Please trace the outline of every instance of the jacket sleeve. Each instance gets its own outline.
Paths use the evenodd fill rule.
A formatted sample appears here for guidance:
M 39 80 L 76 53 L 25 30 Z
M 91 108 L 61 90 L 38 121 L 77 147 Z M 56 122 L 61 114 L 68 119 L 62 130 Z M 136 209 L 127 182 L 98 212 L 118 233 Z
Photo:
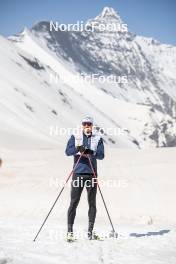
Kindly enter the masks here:
M 72 135 L 68 141 L 65 152 L 67 156 L 76 155 L 74 154 L 78 153 L 78 151 L 75 146 L 75 137 Z
M 100 138 L 97 148 L 96 154 L 95 157 L 100 160 L 104 159 L 104 147 L 103 140 L 104 139 Z

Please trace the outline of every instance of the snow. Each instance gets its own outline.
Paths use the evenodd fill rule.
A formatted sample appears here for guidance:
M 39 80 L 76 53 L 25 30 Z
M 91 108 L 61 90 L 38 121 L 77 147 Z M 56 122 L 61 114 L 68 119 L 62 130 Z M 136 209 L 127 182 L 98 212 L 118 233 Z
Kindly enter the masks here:
M 128 96 L 131 96 L 132 101 L 122 99 L 114 96 L 113 93 L 103 92 L 110 88 L 106 83 L 103 91 L 101 85 L 85 83 L 78 79 L 76 83 L 72 81 L 78 73 L 75 68 L 70 65 L 62 59 L 57 57 L 55 53 L 48 48 L 45 40 L 34 35 L 26 29 L 21 36 L 22 39 L 14 45 L 9 41 L 3 38 L 0 39 L 2 52 L 1 50 L 0 58 L 4 61 L 5 67 L 1 69 L 2 78 L 1 79 L 2 91 L 1 99 L 2 111 L 6 113 L 0 117 L 6 131 L 10 129 L 16 130 L 19 135 L 26 135 L 30 133 L 33 138 L 32 141 L 41 140 L 45 146 L 45 141 L 52 144 L 63 144 L 62 138 L 55 137 L 51 137 L 49 133 L 51 127 L 57 126 L 64 127 L 73 127 L 79 124 L 80 120 L 85 113 L 94 116 L 97 125 L 101 127 L 112 128 L 120 128 L 129 131 L 122 136 L 118 135 L 110 136 L 118 147 L 137 147 L 133 142 L 134 138 L 141 147 L 156 146 L 149 137 L 150 134 L 164 119 L 167 123 L 169 119 L 173 123 L 172 118 L 156 111 L 151 114 L 151 106 L 147 105 L 136 104 L 133 100 L 137 100 L 138 95 L 134 89 L 128 89 Z M 49 83 L 49 76 L 58 73 L 60 77 L 57 83 Z M 40 71 L 32 68 L 27 64 L 26 59 L 32 62 L 37 62 L 41 69 Z M 4 147 L 8 145 L 8 139 L 4 139 L 4 133 L 2 130 L 2 139 Z M 150 97 L 154 104 L 156 99 L 151 93 L 146 91 L 148 98 Z M 162 146 L 166 141 L 161 131 L 162 139 L 159 144 Z M 8 75 L 9 70 L 14 81 L 9 80 Z M 171 124 L 169 133 L 175 135 Z M 144 129 L 147 124 L 151 131 Z M 144 138 L 144 131 L 148 136 Z M 4 120 L 4 116 L 10 117 Z M 121 90 L 122 97 L 125 97 Z M 141 93 L 139 98 L 143 98 Z M 52 111 L 56 113 L 55 117 Z M 60 96 L 57 91 L 61 92 Z M 16 141 L 20 142 L 20 139 Z
M 176 74 L 176 47 L 170 45 L 158 43 L 156 40 L 139 36 L 136 36 L 136 40 L 140 45 L 142 49 L 145 53 L 146 54 L 148 59 L 152 64 L 155 69 L 162 72 L 162 76 L 161 76 L 157 79 L 162 82 L 164 81 L 164 77 L 166 77 L 169 85 L 162 85 L 162 88 L 175 99 L 176 97 L 176 93 L 175 86 L 172 85 L 173 78 Z
M 1 232 L 0 241 L 0 263 L 26 264 L 35 263 L 72 263 L 76 261 L 80 263 L 118 263 L 125 264 L 130 262 L 134 263 L 161 264 L 169 263 L 174 264 L 176 260 L 175 245 L 176 234 L 175 223 L 176 216 L 174 208 L 176 199 L 175 188 L 175 175 L 176 165 L 175 158 L 176 152 L 175 148 L 140 150 L 130 150 L 106 148 L 106 160 L 98 162 L 99 172 L 99 180 L 114 180 L 118 183 L 116 187 L 101 186 L 114 226 L 120 237 L 116 239 L 106 237 L 103 241 L 88 241 L 85 237 L 87 225 L 87 210 L 86 191 L 83 192 L 76 216 L 75 229 L 78 239 L 74 244 L 69 244 L 65 241 L 66 225 L 66 216 L 70 198 L 70 185 L 67 185 L 36 242 L 33 242 L 34 237 L 61 188 L 59 180 L 63 181 L 71 170 L 72 164 L 72 158 L 64 156 L 64 149 L 16 149 L 12 150 L 6 149 L 1 149 L 1 157 L 3 161 L 3 165 L 0 170 L 0 184 L 1 188 L 0 197 L 1 201 L 0 212 L 0 228 Z M 97 233 L 107 237 L 111 229 L 100 195 L 97 194 L 97 215 L 95 229 Z
M 92 264 L 96 263 L 119 264 L 133 263 L 138 264 L 176 264 L 175 246 L 176 234 L 175 221 L 176 217 L 175 208 L 176 197 L 175 190 L 176 148 L 151 148 L 153 147 L 175 145 L 176 131 L 175 117 L 176 109 L 176 78 L 176 47 L 160 43 L 153 39 L 137 36 L 129 32 L 123 34 L 119 32 L 83 32 L 79 34 L 67 32 L 63 41 L 61 32 L 52 35 L 48 30 L 46 22 L 40 22 L 31 29 L 26 28 L 17 36 L 12 36 L 8 39 L 0 36 L 0 59 L 4 66 L 0 68 L 0 157 L 3 162 L 0 170 L 0 264 L 10 263 L 17 264 L 71 263 L 75 261 L 79 264 L 84 263 Z M 70 184 L 67 185 L 36 242 L 32 241 L 56 197 L 72 167 L 73 158 L 65 156 L 64 149 L 70 134 L 50 135 L 50 128 L 68 129 L 80 126 L 80 121 L 86 113 L 93 117 L 96 125 L 102 128 L 122 129 L 117 135 L 103 135 L 105 142 L 105 160 L 98 162 L 99 172 L 99 182 L 116 231 L 119 235 L 118 239 L 108 238 L 111 228 L 100 195 L 97 195 L 97 215 L 95 229 L 97 233 L 104 237 L 104 241 L 88 241 L 86 237 L 87 225 L 87 202 L 86 191 L 83 192 L 77 212 L 74 231 L 78 239 L 75 243 L 69 244 L 65 242 L 67 214 L 70 198 Z M 85 83 L 78 79 L 76 84 L 73 80 L 82 73 L 97 73 L 106 75 L 110 73 L 117 75 L 129 74 L 129 84 Z M 122 23 L 120 16 L 111 7 L 105 7 L 100 15 L 89 21 L 103 23 Z M 50 76 L 59 74 L 58 83 L 50 82 Z
M 109 21 L 110 20 L 114 22 L 119 23 L 121 24 L 122 22 L 120 17 L 116 11 L 111 7 L 104 7 L 102 11 L 95 19 L 97 21 L 101 21 L 101 22 L 106 19 L 107 20 Z
M 15 145 L 25 146 L 29 147 L 28 141 L 34 147 L 40 141 L 44 146 L 53 145 L 63 145 L 64 138 L 50 135 L 50 127 L 68 128 L 78 126 L 83 115 L 88 114 L 93 116 L 98 127 L 117 129 L 118 128 L 126 132 L 122 135 L 103 135 L 107 144 L 115 147 L 134 148 L 144 148 L 175 145 L 175 100 L 176 96 L 175 89 L 175 47 L 159 43 L 152 39 L 136 36 L 129 31 L 123 34 L 108 32 L 82 32 L 78 34 L 71 32 L 65 32 L 63 37 L 62 32 L 51 33 L 48 29 L 48 21 L 37 23 L 31 30 L 26 28 L 17 36 L 12 36 L 7 39 L 0 37 L 0 58 L 4 65 L 0 70 L 1 99 L 0 103 L 2 128 L 0 128 L 0 140 L 4 146 L 8 148 L 12 131 L 16 134 Z M 90 74 L 96 73 L 106 76 L 110 73 L 114 75 L 126 75 L 129 79 L 127 84 L 109 83 L 101 83 L 97 81 L 93 83 L 82 82 L 81 73 Z M 105 24 L 114 21 L 119 22 L 120 16 L 111 8 L 105 7 L 102 13 L 92 21 L 96 20 Z M 59 76 L 58 83 L 49 81 L 51 76 Z M 75 83 L 75 77 L 80 77 Z M 6 137 L 4 131 L 9 131 Z M 164 123 L 165 129 L 161 129 Z M 21 145 L 21 138 L 24 138 Z
M 126 264 L 130 262 L 138 264 L 138 263 L 151 264 L 155 263 L 163 264 L 167 263 L 174 264 L 176 259 L 174 242 L 175 236 L 175 231 L 174 229 L 168 233 L 160 235 L 159 231 L 162 234 L 163 227 L 161 225 L 161 229 L 144 227 L 138 228 L 133 227 L 131 229 L 139 234 L 147 233 L 148 231 L 154 230 L 157 232 L 150 236 L 133 237 L 127 236 L 116 240 L 112 239 L 107 239 L 104 241 L 99 242 L 95 241 L 88 241 L 85 239 L 81 239 L 74 243 L 70 244 L 62 240 L 56 238 L 51 241 L 50 236 L 41 236 L 41 240 L 35 243 L 30 240 L 33 238 L 29 230 L 31 229 L 31 223 L 27 222 L 24 227 L 18 224 L 15 232 L 11 229 L 6 233 L 10 226 L 13 228 L 8 222 L 3 233 L 6 238 L 6 248 L 1 251 L 4 259 L 12 260 L 12 263 L 19 263 L 30 264 L 37 262 L 38 264 L 49 263 L 73 263 L 73 262 L 90 264 L 99 263 L 119 263 Z M 25 225 L 23 221 L 21 225 Z M 23 239 L 23 243 L 19 242 Z M 15 239 L 16 243 L 12 242 Z M 7 263 L 11 263 L 9 260 Z
M 3 88 L 0 92 L 2 93 L 1 100 L 2 109 L 1 113 L 5 112 L 1 117 L 2 122 L 6 130 L 9 131 L 21 130 L 22 137 L 32 132 L 35 141 L 38 133 L 38 140 L 49 141 L 54 144 L 57 144 L 56 140 L 63 144 L 62 138 L 60 139 L 49 138 L 49 128 L 52 126 L 69 127 L 78 125 L 84 113 L 92 113 L 93 116 L 97 116 L 96 124 L 100 123 L 105 124 L 109 127 L 115 127 L 108 119 L 104 117 L 104 113 L 101 114 L 101 109 L 103 109 L 103 102 L 109 100 L 109 104 L 113 106 L 111 111 L 115 113 L 116 104 L 112 97 L 107 98 L 103 92 L 90 85 L 81 84 L 76 83 L 74 86 L 75 90 L 71 89 L 69 80 L 75 76 L 61 65 L 63 64 L 58 62 L 37 45 L 29 38 L 28 41 L 28 48 L 32 46 L 33 54 L 34 56 L 39 58 L 45 67 L 46 71 L 41 72 L 39 76 L 36 72 L 31 71 L 30 66 L 26 66 L 22 58 L 20 58 L 18 54 L 21 50 L 16 49 L 14 54 L 10 50 L 13 45 L 3 38 L 1 43 L 6 46 L 5 52 L 3 51 L 1 55 L 2 60 L 6 61 L 6 67 L 1 71 L 3 72 L 1 82 Z M 62 76 L 68 76 L 64 83 L 60 79 L 57 84 L 52 84 L 48 87 L 40 83 L 45 81 L 48 82 L 48 77 L 51 72 L 46 64 L 54 69 L 57 74 L 62 72 Z M 70 106 L 61 104 L 61 100 L 58 96 L 58 88 L 61 84 L 66 97 Z M 10 70 L 13 75 L 13 82 L 9 81 L 9 79 L 7 84 L 8 74 L 7 69 Z M 3 130 L 1 139 L 7 147 L 8 145 L 8 136 L 5 140 Z M 11 61 L 12 59 L 23 66 L 23 72 L 21 72 L 21 68 Z M 55 118 L 51 113 L 52 108 L 58 113 L 58 117 Z M 29 109 L 24 109 L 25 104 L 32 108 L 34 113 L 30 113 Z M 23 52 L 23 55 L 27 58 L 32 60 L 33 58 Z M 71 113 L 73 116 L 74 112 L 76 121 L 73 123 L 73 118 L 70 119 Z M 101 98 L 98 106 L 96 100 L 97 97 Z M 84 98 L 79 96 L 84 92 Z M 124 143 L 124 145 L 128 145 L 131 143 Z M 102 111 L 107 111 L 108 107 Z M 82 106 L 83 100 L 84 102 L 84 106 Z M 9 118 L 4 119 L 5 116 Z M 91 98 L 88 100 L 85 98 Z M 99 110 L 100 114 L 97 113 Z

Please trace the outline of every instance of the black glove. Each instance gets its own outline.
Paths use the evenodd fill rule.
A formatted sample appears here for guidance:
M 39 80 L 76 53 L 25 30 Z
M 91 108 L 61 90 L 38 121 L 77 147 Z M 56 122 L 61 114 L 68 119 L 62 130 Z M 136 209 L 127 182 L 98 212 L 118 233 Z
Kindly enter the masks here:
M 81 146 L 77 146 L 77 150 L 81 153 L 83 153 L 85 150 L 85 148 L 82 144 Z
M 86 148 L 84 154 L 86 154 L 93 155 L 94 153 L 94 151 L 90 149 Z

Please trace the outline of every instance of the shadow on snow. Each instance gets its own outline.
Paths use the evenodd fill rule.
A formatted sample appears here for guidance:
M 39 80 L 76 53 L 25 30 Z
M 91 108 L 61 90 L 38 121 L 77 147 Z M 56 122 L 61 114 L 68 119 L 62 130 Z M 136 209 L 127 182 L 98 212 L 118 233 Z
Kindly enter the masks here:
M 154 236 L 161 235 L 159 236 L 166 234 L 170 232 L 170 230 L 162 230 L 154 232 L 140 233 L 131 233 L 130 236 L 135 237 L 139 237 L 150 236 Z

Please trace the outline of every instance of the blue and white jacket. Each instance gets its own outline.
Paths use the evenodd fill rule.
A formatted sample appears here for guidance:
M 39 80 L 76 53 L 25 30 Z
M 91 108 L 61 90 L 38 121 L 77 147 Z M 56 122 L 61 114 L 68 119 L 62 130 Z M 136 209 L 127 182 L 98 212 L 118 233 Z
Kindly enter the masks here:
M 81 136 L 72 135 L 68 141 L 65 152 L 67 156 L 74 156 L 74 163 L 73 167 L 74 167 L 80 155 L 80 154 L 76 147 L 77 146 L 83 145 L 88 148 L 92 150 L 93 150 L 94 154 L 90 156 L 91 161 L 96 174 L 97 176 L 97 159 L 101 160 L 104 159 L 104 147 L 103 140 L 98 134 L 94 133 L 93 133 L 89 136 L 87 136 L 83 133 L 81 133 Z M 89 163 L 89 159 L 86 157 L 81 157 L 80 161 L 75 170 L 74 173 L 85 174 L 93 174 L 91 167 Z

